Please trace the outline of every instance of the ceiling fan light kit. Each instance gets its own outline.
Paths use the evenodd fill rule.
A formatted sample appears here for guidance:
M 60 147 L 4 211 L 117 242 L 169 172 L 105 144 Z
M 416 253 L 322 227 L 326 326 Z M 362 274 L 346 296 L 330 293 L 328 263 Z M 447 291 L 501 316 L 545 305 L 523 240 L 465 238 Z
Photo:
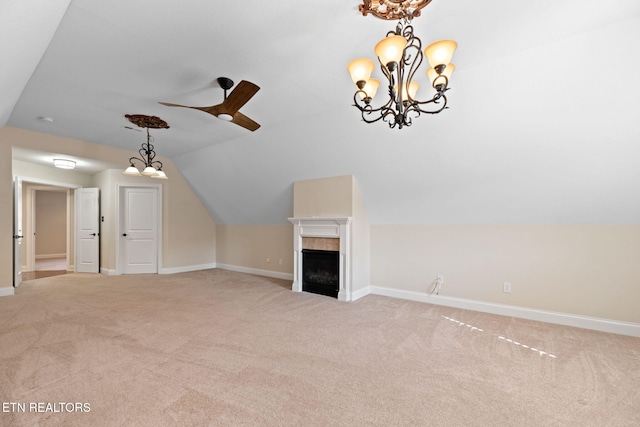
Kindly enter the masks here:
M 173 107 L 181 107 L 195 109 L 211 114 L 219 119 L 233 123 L 251 131 L 257 130 L 261 125 L 238 111 L 243 106 L 257 93 L 260 88 L 253 83 L 243 80 L 227 96 L 227 91 L 233 87 L 234 83 L 232 80 L 226 77 L 218 77 L 217 82 L 224 91 L 224 99 L 222 103 L 216 105 L 205 107 L 199 107 L 182 105 L 164 102 L 158 102 L 163 105 Z
M 420 16 L 420 10 L 432 0 L 364 0 L 363 4 L 359 5 L 359 10 L 365 17 L 368 13 L 383 20 L 398 20 L 396 29 L 390 32 L 376 45 L 374 50 L 381 70 L 387 82 L 389 99 L 381 106 L 375 109 L 371 103 L 381 82 L 371 77 L 375 64 L 369 58 L 359 58 L 350 62 L 347 68 L 356 87 L 354 98 L 354 106 L 359 109 L 363 122 L 372 123 L 382 120 L 388 124 L 390 128 L 411 126 L 413 119 L 423 114 L 438 114 L 447 108 L 447 98 L 445 94 L 449 89 L 449 81 L 455 68 L 451 62 L 452 56 L 458 45 L 454 40 L 441 40 L 428 45 L 423 53 L 421 40 L 415 35 L 411 23 L 412 18 Z M 436 91 L 432 98 L 424 101 L 415 98 L 420 85 L 412 80 L 423 60 L 425 56 L 430 66 L 426 72 L 432 87 Z
M 157 179 L 168 179 L 167 175 L 162 169 L 163 163 L 153 159 L 156 157 L 155 148 L 152 143 L 153 139 L 150 134 L 149 128 L 160 129 L 168 129 L 169 127 L 165 121 L 155 116 L 137 115 L 130 115 L 128 114 L 124 116 L 132 123 L 140 127 L 146 128 L 147 132 L 147 142 L 142 144 L 142 147 L 138 150 L 140 157 L 133 156 L 129 160 L 130 166 L 126 168 L 123 174 L 131 176 L 148 176 Z M 137 168 L 135 164 L 137 162 L 141 163 L 142 171 Z

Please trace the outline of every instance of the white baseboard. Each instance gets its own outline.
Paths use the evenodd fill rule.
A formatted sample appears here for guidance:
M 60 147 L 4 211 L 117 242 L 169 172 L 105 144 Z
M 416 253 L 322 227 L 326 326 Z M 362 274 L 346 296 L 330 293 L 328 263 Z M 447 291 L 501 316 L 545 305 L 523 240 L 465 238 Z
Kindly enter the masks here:
M 417 292 L 372 286 L 370 290 L 372 294 L 404 299 L 482 312 L 550 323 L 631 336 L 640 337 L 640 324 L 564 313 L 540 310 L 508 305 L 492 303 L 438 295 L 428 295 Z
M 14 287 L 10 286 L 12 287 L 0 287 L 0 297 L 8 296 L 12 296 L 15 294 L 15 290 Z
M 186 266 L 170 268 L 162 268 L 159 270 L 159 274 L 173 274 L 187 272 L 203 270 L 216 268 L 216 263 L 209 263 L 211 264 L 206 264 Z
M 293 274 L 288 273 L 284 273 L 267 270 L 256 269 L 247 267 L 239 266 L 224 264 L 217 264 L 217 268 L 238 272 L 246 273 L 251 274 L 274 278 L 293 281 Z
M 351 297 L 351 301 L 355 301 L 371 293 L 371 286 L 367 286 L 357 291 L 353 291 Z
M 47 254 L 35 255 L 35 259 L 49 259 L 64 258 L 68 257 L 66 253 L 62 253 L 60 254 Z
M 158 274 L 172 274 L 210 269 L 216 268 L 216 263 L 209 263 L 211 264 L 206 264 L 185 266 L 169 268 L 160 268 Z M 113 269 L 101 268 L 99 273 L 106 275 L 118 275 L 117 270 Z

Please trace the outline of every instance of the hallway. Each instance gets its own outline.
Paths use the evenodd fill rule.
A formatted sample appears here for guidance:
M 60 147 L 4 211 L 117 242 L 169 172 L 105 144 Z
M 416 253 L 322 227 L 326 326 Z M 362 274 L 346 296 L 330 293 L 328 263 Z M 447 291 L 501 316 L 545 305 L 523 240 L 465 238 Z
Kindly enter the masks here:
M 27 272 L 23 271 L 23 281 L 25 281 L 54 276 L 65 274 L 67 273 L 67 263 L 66 258 L 53 258 L 49 259 L 37 259 L 35 271 Z

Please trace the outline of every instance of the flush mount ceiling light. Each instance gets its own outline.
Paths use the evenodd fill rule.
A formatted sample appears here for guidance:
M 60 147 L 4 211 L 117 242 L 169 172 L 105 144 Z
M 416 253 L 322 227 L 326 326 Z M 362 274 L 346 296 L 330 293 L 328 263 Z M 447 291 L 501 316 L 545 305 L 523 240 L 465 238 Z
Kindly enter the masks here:
M 160 129 L 168 129 L 169 127 L 167 123 L 161 119 L 155 116 L 137 115 L 130 115 L 128 114 L 124 116 L 132 123 L 140 127 L 146 128 L 147 132 L 147 142 L 142 144 L 142 147 L 138 150 L 140 157 L 133 156 L 129 160 L 130 166 L 122 174 L 133 176 L 148 176 L 152 178 L 163 179 L 169 179 L 162 170 L 163 163 L 154 159 L 156 155 L 152 143 L 153 139 L 150 134 L 149 128 Z M 136 161 L 140 163 L 143 169 L 141 172 L 135 165 Z
M 71 169 L 69 170 L 75 169 L 76 165 L 76 162 L 72 160 L 64 159 L 53 159 L 53 163 L 56 168 L 67 169 Z
M 458 43 L 452 40 L 443 40 L 430 44 L 423 52 L 421 40 L 414 35 L 411 19 L 420 15 L 420 10 L 432 0 L 366 0 L 358 8 L 365 16 L 370 13 L 374 16 L 386 20 L 399 20 L 395 30 L 388 32 L 386 37 L 379 42 L 374 49 L 382 72 L 387 81 L 389 98 L 382 106 L 375 108 L 370 104 L 381 82 L 371 77 L 375 65 L 373 61 L 367 58 L 360 58 L 353 61 L 348 65 L 348 70 L 355 85 L 354 104 L 360 111 L 364 122 L 373 123 L 383 119 L 392 128 L 412 125 L 412 119 L 423 114 L 437 114 L 447 108 L 447 99 L 444 93 L 449 90 L 449 80 L 455 67 L 450 61 Z M 435 92 L 431 99 L 420 101 L 415 98 L 419 85 L 413 78 L 423 60 L 426 55 L 430 67 L 425 71 Z

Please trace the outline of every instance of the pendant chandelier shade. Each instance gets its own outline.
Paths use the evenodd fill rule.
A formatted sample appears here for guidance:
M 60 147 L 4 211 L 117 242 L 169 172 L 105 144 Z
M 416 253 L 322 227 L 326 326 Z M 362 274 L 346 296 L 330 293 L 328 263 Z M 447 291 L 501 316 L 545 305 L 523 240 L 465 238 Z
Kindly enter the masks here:
M 360 9 L 364 16 L 370 13 L 383 20 L 398 19 L 396 29 L 388 32 L 386 36 L 375 45 L 374 52 L 377 57 L 379 66 L 386 80 L 388 99 L 378 108 L 373 108 L 372 101 L 377 92 L 381 81 L 371 77 L 375 67 L 375 62 L 367 58 L 359 58 L 349 63 L 347 68 L 356 87 L 354 98 L 354 106 L 360 110 L 362 119 L 367 123 L 373 123 L 381 120 L 388 123 L 391 128 L 408 126 L 412 125 L 412 119 L 424 114 L 437 114 L 447 108 L 447 99 L 445 92 L 449 90 L 449 82 L 455 67 L 451 62 L 457 43 L 452 40 L 442 40 L 432 43 L 423 50 L 421 40 L 415 35 L 410 20 L 419 15 L 419 10 L 432 0 L 421 1 L 417 0 L 365 0 Z M 413 79 L 425 56 L 429 66 L 426 73 L 430 83 L 435 92 L 430 99 L 420 101 L 417 97 L 420 84 Z
M 148 176 L 157 179 L 168 179 L 167 175 L 162 169 L 163 165 L 161 161 L 155 159 L 156 155 L 155 148 L 152 143 L 153 139 L 150 134 L 149 128 L 169 128 L 167 123 L 155 116 L 133 115 L 125 115 L 131 122 L 141 127 L 146 128 L 147 136 L 147 142 L 142 144 L 141 148 L 138 150 L 140 157 L 133 156 L 129 160 L 130 166 L 126 168 L 123 174 L 131 176 Z M 136 163 L 139 163 L 142 171 L 136 167 Z
M 401 60 L 408 41 L 402 35 L 391 35 L 383 39 L 375 46 L 374 51 L 378 58 L 380 63 L 388 67 L 391 64 L 398 64 Z
M 360 81 L 367 81 L 371 75 L 375 66 L 374 62 L 367 58 L 360 58 L 352 61 L 348 66 L 348 71 L 350 74 L 354 83 L 356 84 Z

